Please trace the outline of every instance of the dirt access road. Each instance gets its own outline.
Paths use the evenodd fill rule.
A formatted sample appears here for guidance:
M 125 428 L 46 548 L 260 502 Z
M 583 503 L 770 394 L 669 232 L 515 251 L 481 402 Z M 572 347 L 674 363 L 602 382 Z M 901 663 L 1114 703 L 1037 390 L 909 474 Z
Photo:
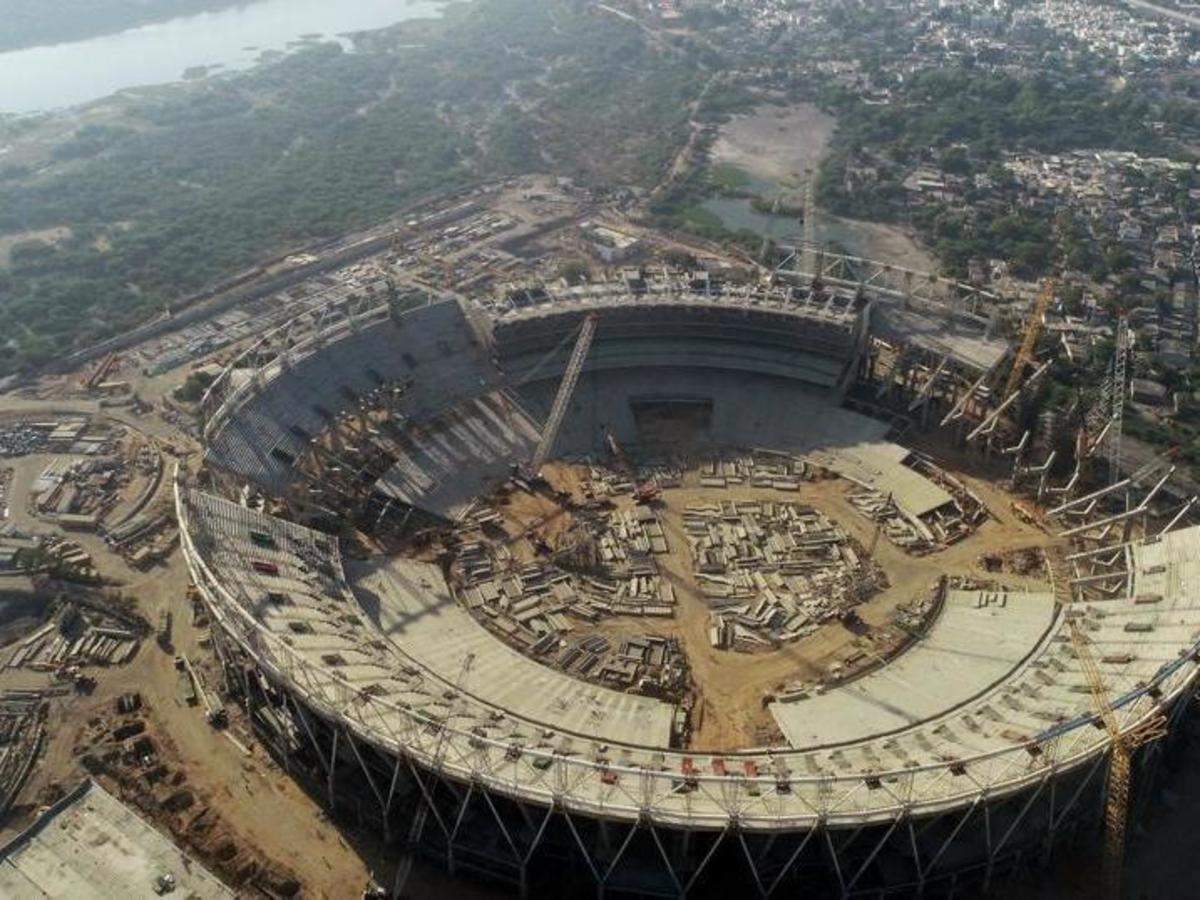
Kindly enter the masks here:
M 88 721 L 97 718 L 112 720 L 115 700 L 123 693 L 138 691 L 143 699 L 148 733 L 155 737 L 163 762 L 186 773 L 186 786 L 220 817 L 235 843 L 252 849 L 302 882 L 305 897 L 341 898 L 367 885 L 368 864 L 327 819 L 322 810 L 271 759 L 236 720 L 230 735 L 208 726 L 201 707 L 188 707 L 178 698 L 172 653 L 165 652 L 149 639 L 127 666 L 93 670 L 100 684 L 90 696 L 73 696 L 53 705 L 47 746 L 22 794 L 22 803 L 33 803 L 54 785 L 69 789 L 86 775 L 79 761 L 87 746 Z M 190 610 L 185 599 L 188 577 L 178 552 L 165 566 L 143 573 L 127 570 L 124 591 L 136 597 L 140 613 L 154 623 L 159 609 L 173 610 L 176 649 L 196 661 L 210 687 L 218 683 L 210 653 L 197 645 L 198 632 L 190 626 Z M 6 823 L 5 836 L 28 823 L 28 817 Z M 14 686 L 5 671 L 0 687 Z M 28 674 L 13 672 L 14 679 Z

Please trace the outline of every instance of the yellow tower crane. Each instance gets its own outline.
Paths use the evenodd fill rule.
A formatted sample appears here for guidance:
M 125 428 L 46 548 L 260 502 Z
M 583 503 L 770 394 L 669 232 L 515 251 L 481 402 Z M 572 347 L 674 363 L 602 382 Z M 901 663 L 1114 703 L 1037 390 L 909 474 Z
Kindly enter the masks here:
M 1129 807 L 1133 753 L 1139 746 L 1163 736 L 1166 730 L 1165 718 L 1160 712 L 1132 729 L 1123 732 L 1112 708 L 1107 688 L 1088 641 L 1078 620 L 1074 618 L 1069 621 L 1070 638 L 1089 687 L 1095 711 L 1112 741 L 1106 781 L 1105 822 L 1102 875 L 1104 896 L 1110 900 L 1117 900 L 1120 895 Z
M 1031 361 L 1039 338 L 1043 329 L 1043 319 L 1053 299 L 1056 285 L 1055 279 L 1047 278 L 1042 289 L 1034 303 L 1024 329 L 1022 341 L 1003 393 L 999 399 L 1002 401 L 1012 394 L 1023 374 L 1027 364 Z

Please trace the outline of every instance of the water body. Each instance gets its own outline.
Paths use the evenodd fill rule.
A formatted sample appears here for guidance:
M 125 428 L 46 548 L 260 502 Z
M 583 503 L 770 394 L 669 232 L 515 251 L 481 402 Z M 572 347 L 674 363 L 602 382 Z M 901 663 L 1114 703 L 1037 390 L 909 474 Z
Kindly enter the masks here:
M 217 72 L 249 68 L 258 62 L 262 51 L 286 51 L 291 43 L 320 34 L 322 40 L 339 40 L 348 47 L 347 33 L 381 28 L 403 20 L 440 15 L 444 0 L 257 0 L 242 6 L 179 18 L 85 40 L 0 53 L 0 113 L 26 113 L 68 107 L 92 101 L 130 87 L 161 84 L 182 80 L 185 70 L 213 66 Z M 50 15 L 53 4 L 46 5 Z
M 761 213 L 754 209 L 749 198 L 710 197 L 700 204 L 703 209 L 717 216 L 725 227 L 733 231 L 748 230 L 758 235 L 777 240 L 800 240 L 802 232 L 802 224 L 797 218 L 786 216 Z
M 928 252 L 919 246 L 901 226 L 847 219 L 818 211 L 813 233 L 815 241 L 825 248 L 855 256 L 878 260 L 924 272 L 938 270 L 937 260 Z M 710 197 L 701 203 L 701 207 L 717 216 L 725 227 L 734 230 L 746 230 L 784 244 L 799 242 L 803 237 L 803 222 L 795 217 L 761 213 L 753 208 L 749 198 Z M 780 192 L 777 185 L 763 194 L 769 198 Z M 794 193 L 789 195 L 793 203 L 797 199 Z

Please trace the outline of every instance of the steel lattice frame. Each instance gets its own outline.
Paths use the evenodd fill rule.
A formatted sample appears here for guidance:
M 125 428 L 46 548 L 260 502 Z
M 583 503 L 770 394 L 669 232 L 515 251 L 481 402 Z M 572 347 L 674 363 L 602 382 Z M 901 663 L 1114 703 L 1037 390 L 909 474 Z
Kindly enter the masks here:
M 449 868 L 476 868 L 527 891 L 538 867 L 566 851 L 597 888 L 684 895 L 711 882 L 733 854 L 760 896 L 771 896 L 786 885 L 816 880 L 832 895 L 920 892 L 938 885 L 951 890 L 966 879 L 987 884 L 1001 870 L 1045 853 L 1080 826 L 1092 824 L 1100 807 L 1107 741 L 1088 714 L 1047 729 L 1027 743 L 949 762 L 867 773 L 767 776 L 694 774 L 680 791 L 681 752 L 667 751 L 660 768 L 640 767 L 526 747 L 514 754 L 512 744 L 462 730 L 358 689 L 331 670 L 306 659 L 255 620 L 228 592 L 191 539 L 187 508 L 176 486 L 181 538 L 191 574 L 213 619 L 214 645 L 249 708 L 276 705 L 296 725 L 301 748 L 277 748 L 288 765 L 309 760 L 331 808 L 353 795 L 369 800 L 357 812 L 378 823 L 384 836 L 440 855 Z M 391 307 L 364 300 L 355 309 L 339 311 L 309 339 L 294 342 L 282 329 L 230 366 L 206 397 L 207 434 L 270 381 L 272 374 L 345 334 L 392 314 Z M 1197 674 L 1198 642 L 1114 710 L 1126 730 L 1167 708 L 1173 722 L 1185 711 Z M 885 292 L 945 307 L 945 298 L 922 298 L 914 289 L 915 274 L 849 257 L 821 256 L 822 282 Z M 968 314 L 995 298 L 948 281 Z M 247 384 L 232 388 L 231 371 L 253 363 L 255 375 Z M 1139 757 L 1154 763 L 1161 751 L 1157 744 Z M 495 843 L 488 854 L 477 849 L 484 839 Z M 650 876 L 645 859 L 657 860 Z
M 1025 746 L 939 765 L 876 774 L 789 776 L 787 793 L 778 792 L 776 777 L 696 775 L 694 789 L 680 796 L 678 772 L 651 770 L 527 749 L 514 759 L 510 744 L 454 728 L 355 689 L 333 672 L 306 660 L 254 620 L 228 593 L 191 539 L 186 504 L 179 500 L 183 548 L 194 580 L 213 619 L 217 649 L 247 698 L 255 695 L 244 674 L 252 669 L 278 692 L 325 778 L 328 803 L 337 805 L 339 765 L 353 760 L 377 806 L 385 837 L 390 837 L 398 786 L 405 789 L 404 805 L 426 809 L 424 847 L 441 847 L 448 866 L 474 829 L 461 832 L 471 802 L 492 813 L 497 831 L 513 854 L 505 870 L 488 873 L 526 886 L 537 840 L 527 846 L 511 836 L 515 827 L 498 809 L 509 805 L 543 817 L 543 837 L 554 814 L 557 836 L 571 838 L 599 888 L 607 885 L 621 856 L 610 859 L 581 837 L 580 822 L 599 823 L 628 835 L 641 828 L 658 846 L 673 894 L 684 895 L 718 851 L 711 840 L 742 847 L 754 882 L 764 897 L 792 876 L 794 868 L 822 848 L 812 868 L 834 874 L 832 893 L 850 896 L 865 879 L 878 891 L 879 873 L 870 874 L 873 861 L 898 841 L 908 846 L 912 871 L 901 880 L 912 888 L 960 870 L 965 835 L 982 836 L 984 853 L 972 853 L 968 867 L 984 866 L 977 874 L 987 880 L 1015 841 L 1025 844 L 1031 814 L 1045 825 L 1044 847 L 1053 845 L 1099 778 L 1109 747 L 1085 715 L 1040 735 L 1035 754 Z M 1195 668 L 1182 660 L 1116 711 L 1128 728 L 1165 706 L 1181 715 L 1195 678 Z M 754 846 L 780 840 L 793 846 L 790 863 L 772 873 L 755 864 Z M 688 834 L 708 835 L 696 841 L 706 849 L 698 861 L 689 850 L 664 845 Z M 872 848 L 862 856 L 848 850 L 864 833 Z M 606 791 L 595 791 L 603 773 L 618 775 Z M 530 758 L 546 760 L 542 771 L 526 767 Z M 927 846 L 940 827 L 949 830 L 934 846 Z M 1017 809 L 1011 820 L 1000 811 Z
M 1071 770 L 1051 770 L 1024 791 L 1004 796 L 982 789 L 960 807 L 925 817 L 903 812 L 884 822 L 836 825 L 820 817 L 805 827 L 762 831 L 730 816 L 722 827 L 691 830 L 644 815 L 625 821 L 576 812 L 560 799 L 548 804 L 525 803 L 490 789 L 483 779 L 457 779 L 444 768 L 425 766 L 410 753 L 392 753 L 357 733 L 345 720 L 312 708 L 291 684 L 275 682 L 238 638 L 219 627 L 214 633 L 216 650 L 249 709 L 272 702 L 261 689 L 264 677 L 277 694 L 279 704 L 297 726 L 303 746 L 290 752 L 275 746 L 287 765 L 304 758 L 316 762 L 307 773 L 310 785 L 330 809 L 379 828 L 385 841 L 396 841 L 402 853 L 419 852 L 442 863 L 451 873 L 470 872 L 511 885 L 524 897 L 551 876 L 561 890 L 565 878 L 593 886 L 599 897 L 611 892 L 674 896 L 711 892 L 715 883 L 731 879 L 765 898 L 802 885 L 811 896 L 949 895 L 966 886 L 983 887 L 1024 863 L 1041 862 L 1059 846 L 1093 830 L 1099 819 L 1107 755 L 1100 753 Z M 1159 743 L 1144 751 L 1140 767 L 1152 771 L 1163 749 Z M 1172 726 L 1185 711 L 1186 702 L 1171 707 Z

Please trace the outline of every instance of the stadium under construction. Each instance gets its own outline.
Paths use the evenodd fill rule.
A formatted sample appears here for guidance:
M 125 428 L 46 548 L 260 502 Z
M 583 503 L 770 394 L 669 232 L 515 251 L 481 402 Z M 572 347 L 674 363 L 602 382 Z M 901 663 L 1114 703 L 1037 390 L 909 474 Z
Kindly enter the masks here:
M 628 271 L 618 280 L 560 289 L 530 284 L 488 298 L 432 300 L 382 286 L 268 336 L 229 367 L 205 397 L 205 468 L 176 483 L 183 552 L 210 616 L 227 683 L 277 757 L 339 817 L 376 829 L 401 857 L 416 853 L 526 896 L 577 889 L 613 896 L 706 896 L 737 887 L 766 896 L 802 888 L 811 896 L 946 895 L 989 884 L 1105 827 L 1113 854 L 1123 836 L 1113 791 L 1132 791 L 1134 816 L 1193 692 L 1200 632 L 1200 536 L 1169 489 L 1169 469 L 1093 482 L 1083 441 L 1073 468 L 1054 465 L 1055 447 L 1025 430 L 1019 415 L 1046 366 L 1009 348 L 1006 302 L 968 287 L 858 259 L 822 254 L 803 272 L 784 267 L 735 282 L 712 272 Z M 945 577 L 938 557 L 967 546 L 978 556 L 1002 489 L 1043 559 L 1035 573 L 993 583 Z M 870 606 L 891 577 L 877 541 L 897 559 L 920 557 L 933 588 L 878 623 Z M 772 665 L 736 739 L 709 720 L 726 712 L 715 698 L 722 678 L 745 680 L 764 659 Z M 931 435 L 1002 474 L 986 497 L 915 442 Z M 844 486 L 859 538 L 815 497 L 829 484 Z M 818 644 L 839 649 L 836 665 L 815 666 L 804 654 Z M 539 515 L 517 531 L 506 518 L 522 502 Z M 611 622 L 649 623 L 635 640 Z M 700 638 L 672 630 L 691 614 Z M 672 547 L 694 571 L 671 570 Z

